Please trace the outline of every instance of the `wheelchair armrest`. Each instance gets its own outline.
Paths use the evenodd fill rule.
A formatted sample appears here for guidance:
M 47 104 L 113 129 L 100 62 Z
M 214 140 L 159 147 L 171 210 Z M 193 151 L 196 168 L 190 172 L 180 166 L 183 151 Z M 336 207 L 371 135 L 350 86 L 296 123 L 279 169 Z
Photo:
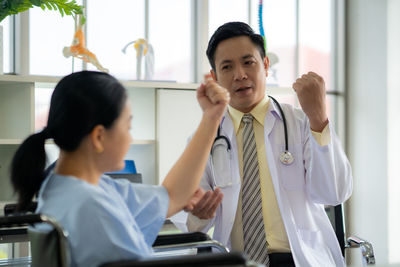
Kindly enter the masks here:
M 158 252 L 176 250 L 189 249 L 196 248 L 200 251 L 206 251 L 211 252 L 211 249 L 214 248 L 224 253 L 228 253 L 230 250 L 217 241 L 211 239 L 208 235 L 201 232 L 193 232 L 191 233 L 184 233 L 163 235 L 159 235 L 156 240 L 153 244 L 153 251 Z
M 206 241 L 211 239 L 208 235 L 201 232 L 191 232 L 189 233 L 168 234 L 162 235 L 158 235 L 154 243 L 153 242 L 153 246 L 159 246 L 177 244 Z
M 369 242 L 356 236 L 350 236 L 346 241 L 346 248 L 360 248 L 362 253 L 362 257 L 363 263 L 367 265 L 371 265 L 375 264 L 375 260 L 373 248 L 372 244 Z
M 27 231 L 29 223 L 30 224 L 42 221 L 41 220 L 39 214 L 30 214 L 28 215 L 18 215 L 6 216 L 0 217 L 0 243 L 6 243 L 25 242 L 29 241 Z
M 9 203 L 11 204 L 6 204 L 4 207 L 4 215 L 11 215 L 15 213 L 17 213 L 17 204 L 13 203 Z M 34 201 L 30 203 L 26 210 L 27 211 L 22 211 L 22 213 L 29 212 L 34 213 L 37 207 L 37 202 Z
M 7 227 L 24 226 L 42 221 L 42 218 L 40 214 L 27 214 L 25 215 L 18 215 L 6 216 L 0 217 L 0 226 L 3 227 Z
M 199 267 L 202 266 L 246 266 L 248 260 L 243 254 L 235 252 L 236 253 L 222 254 L 218 253 L 214 254 L 204 254 L 183 256 L 165 257 L 159 257 L 155 259 L 147 260 L 149 259 L 139 260 L 131 260 L 119 261 L 102 264 L 101 267 L 123 267 L 134 266 L 138 267 L 161 266 L 178 266 L 176 267 L 183 266 Z

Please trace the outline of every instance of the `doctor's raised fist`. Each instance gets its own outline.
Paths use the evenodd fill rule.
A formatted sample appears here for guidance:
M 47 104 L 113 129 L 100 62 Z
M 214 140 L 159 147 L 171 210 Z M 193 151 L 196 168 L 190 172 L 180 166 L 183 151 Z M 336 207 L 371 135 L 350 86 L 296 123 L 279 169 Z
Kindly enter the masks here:
M 309 72 L 303 75 L 299 78 L 293 84 L 293 88 L 297 95 L 300 104 L 303 110 L 308 117 L 310 122 L 310 126 L 312 130 L 317 132 L 321 132 L 328 123 L 328 119 L 326 109 L 326 100 L 325 83 L 322 77 L 317 74 L 313 72 Z
M 221 119 L 223 115 L 224 111 L 230 100 L 230 96 L 228 91 L 224 88 L 219 85 L 208 75 L 205 75 L 205 81 L 200 86 L 197 90 L 197 98 L 200 105 L 205 115 L 209 116 L 213 119 Z

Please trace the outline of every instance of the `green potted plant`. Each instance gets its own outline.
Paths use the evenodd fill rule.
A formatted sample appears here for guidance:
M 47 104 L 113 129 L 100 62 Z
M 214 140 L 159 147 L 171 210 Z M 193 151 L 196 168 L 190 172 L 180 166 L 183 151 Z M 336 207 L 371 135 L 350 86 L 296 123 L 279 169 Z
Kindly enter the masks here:
M 14 15 L 27 10 L 35 6 L 39 7 L 43 10 L 57 10 L 60 12 L 61 16 L 68 15 L 76 17 L 79 13 L 81 15 L 84 22 L 83 13 L 83 7 L 77 4 L 75 0 L 0 0 L 0 23 L 9 15 Z M 3 30 L 1 24 L 0 27 L 0 75 L 3 74 Z
M 66 15 L 70 15 L 74 16 L 78 14 L 83 14 L 83 7 L 77 4 L 75 0 L 0 0 L 0 22 L 8 16 L 17 14 L 25 11 L 35 6 L 40 7 L 44 10 L 46 9 L 51 10 L 58 10 L 62 16 Z

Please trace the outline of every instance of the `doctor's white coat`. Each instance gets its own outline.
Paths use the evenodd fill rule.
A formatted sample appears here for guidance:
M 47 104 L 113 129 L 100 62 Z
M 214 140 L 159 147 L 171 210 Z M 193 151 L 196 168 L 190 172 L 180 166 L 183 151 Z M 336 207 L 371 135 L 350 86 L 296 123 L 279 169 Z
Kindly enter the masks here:
M 283 165 L 278 158 L 285 147 L 284 130 L 282 118 L 276 105 L 271 101 L 265 118 L 264 129 L 266 155 L 277 200 L 296 266 L 345 266 L 344 260 L 334 231 L 324 209 L 324 205 L 337 205 L 342 203 L 350 197 L 352 190 L 352 177 L 350 165 L 330 122 L 330 144 L 321 147 L 314 138 L 311 133 L 308 119 L 304 112 L 289 105 L 281 104 L 287 121 L 289 149 L 295 160 L 291 165 Z M 227 112 L 222 128 L 222 134 L 230 140 L 232 148 L 230 173 L 225 173 L 232 178 L 233 185 L 222 189 L 224 197 L 215 217 L 207 222 L 193 227 L 192 219 L 190 231 L 200 230 L 206 232 L 215 224 L 213 238 L 230 247 L 230 237 L 236 213 L 241 184 L 237 146 L 233 123 Z M 209 160 L 200 185 L 206 190 L 212 189 L 214 184 Z

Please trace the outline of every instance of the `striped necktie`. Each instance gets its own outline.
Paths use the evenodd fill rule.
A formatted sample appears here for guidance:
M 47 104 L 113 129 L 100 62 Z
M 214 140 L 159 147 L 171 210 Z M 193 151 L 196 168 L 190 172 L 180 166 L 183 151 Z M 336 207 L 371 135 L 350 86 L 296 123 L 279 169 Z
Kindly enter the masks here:
M 269 266 L 269 258 L 267 250 L 267 244 L 262 212 L 262 204 L 259 172 L 257 151 L 253 126 L 253 116 L 250 114 L 244 114 L 242 120 L 244 124 L 243 137 L 243 174 L 242 197 L 242 216 L 244 240 L 244 251 L 250 258 L 252 260 Z

